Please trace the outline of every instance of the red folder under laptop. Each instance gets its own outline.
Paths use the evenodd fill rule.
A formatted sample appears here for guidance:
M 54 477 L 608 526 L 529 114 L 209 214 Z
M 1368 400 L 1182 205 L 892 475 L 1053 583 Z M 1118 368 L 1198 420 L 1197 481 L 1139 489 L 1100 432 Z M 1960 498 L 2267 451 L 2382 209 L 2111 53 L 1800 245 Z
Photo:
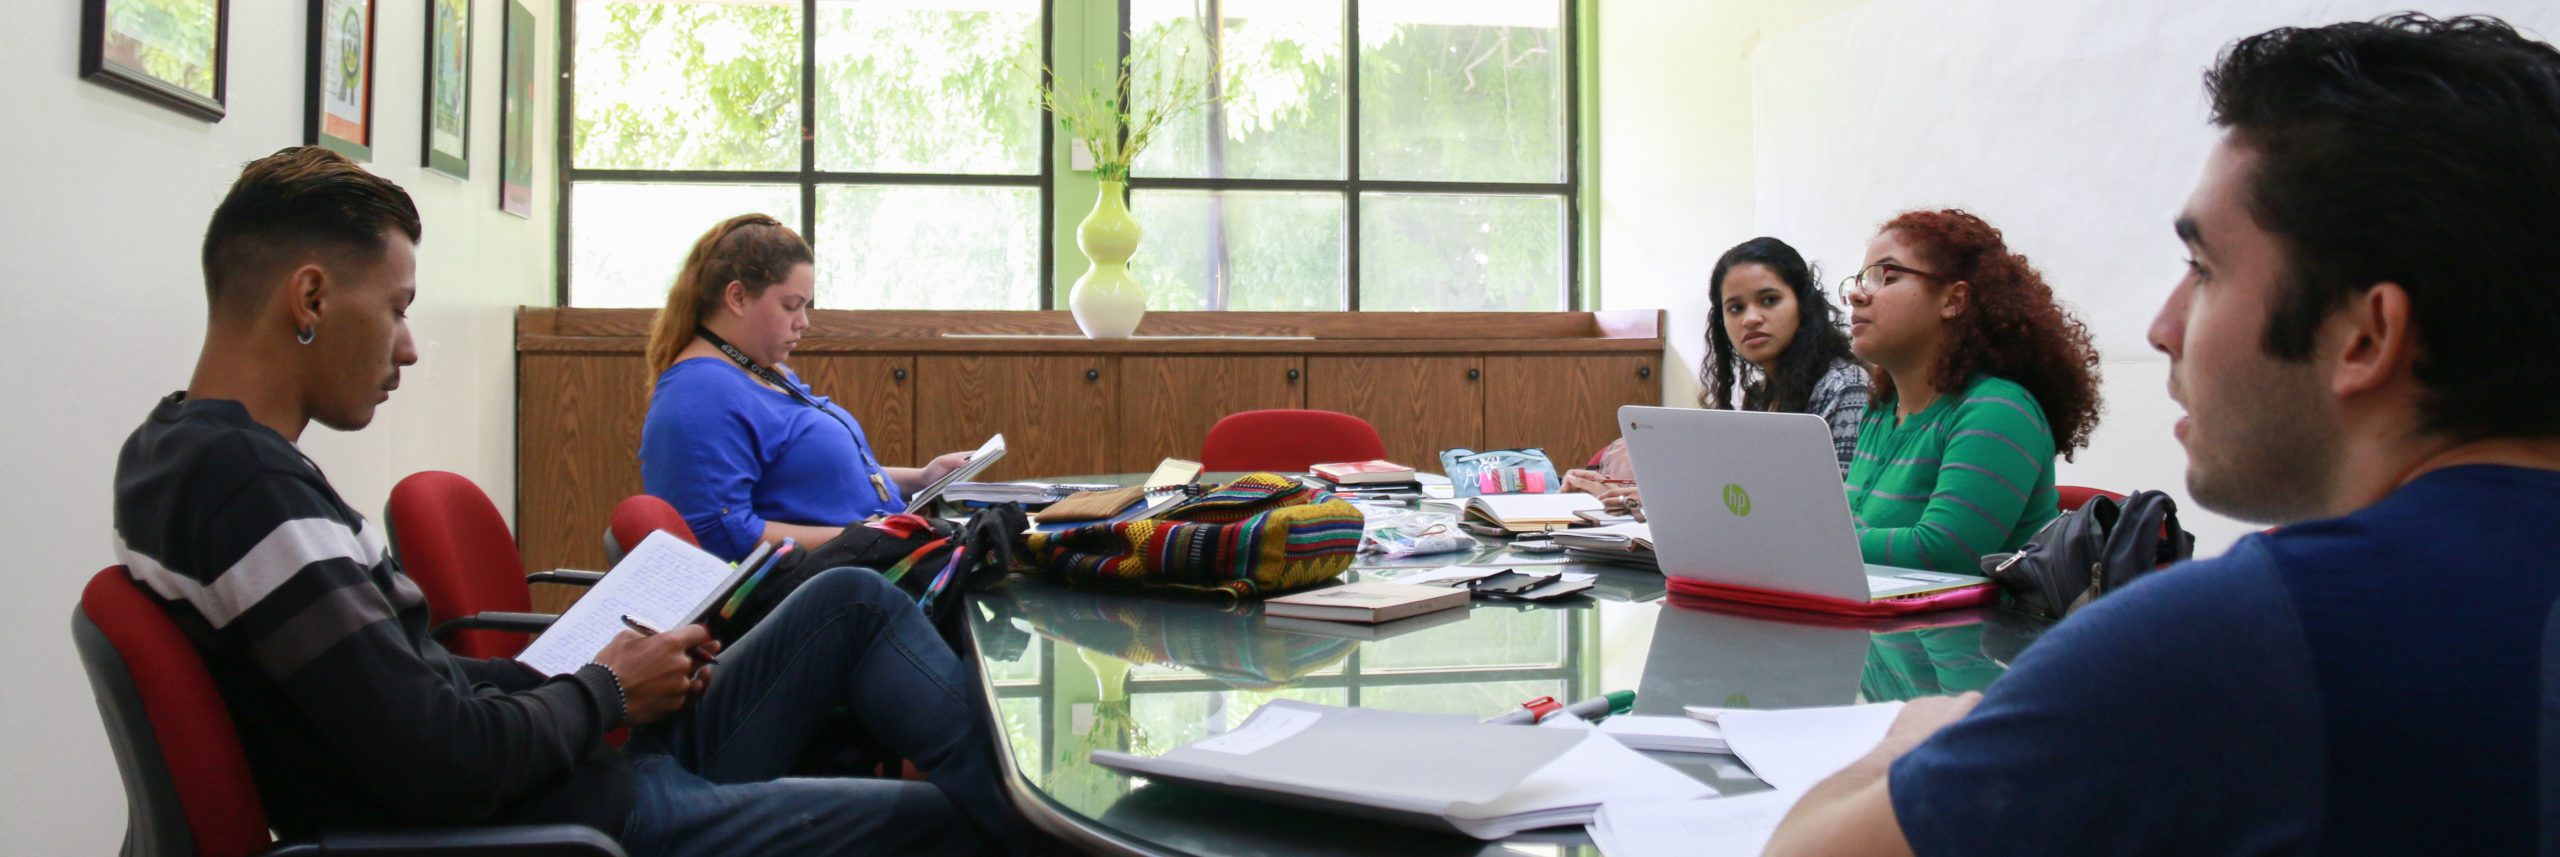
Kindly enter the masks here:
M 1667 581 L 1669 591 L 1674 594 L 1767 607 L 1858 617 L 1897 616 L 1933 611 L 1997 604 L 1997 588 L 1988 582 L 1947 590 L 1866 601 L 1860 601 L 1723 584 L 1681 577 L 1670 577 Z

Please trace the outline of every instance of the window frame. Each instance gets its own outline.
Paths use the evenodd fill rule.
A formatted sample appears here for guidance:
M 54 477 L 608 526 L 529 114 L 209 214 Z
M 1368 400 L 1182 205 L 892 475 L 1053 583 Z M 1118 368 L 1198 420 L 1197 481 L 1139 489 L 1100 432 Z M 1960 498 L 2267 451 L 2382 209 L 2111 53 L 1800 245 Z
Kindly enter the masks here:
M 1338 0 L 1343 17 L 1345 125 L 1343 179 L 1183 178 L 1130 175 L 1126 185 L 1131 194 L 1144 190 L 1327 192 L 1339 194 L 1345 202 L 1345 312 L 1361 312 L 1361 201 L 1364 193 L 1398 193 L 1431 196 L 1499 195 L 1561 197 L 1566 211 L 1559 238 L 1564 244 L 1561 311 L 1583 311 L 1582 142 L 1580 7 L 1587 0 L 1559 0 L 1561 61 L 1563 69 L 1564 159 L 1560 182 L 1489 182 L 1364 179 L 1361 172 L 1361 113 L 1359 0 Z M 1131 0 L 1116 0 L 1119 28 L 1116 60 L 1127 63 L 1132 51 Z M 1223 0 L 1209 0 L 1213 12 L 1223 11 Z
M 560 71 L 556 124 L 555 278 L 553 304 L 569 308 L 573 258 L 571 222 L 572 187 L 579 182 L 610 184 L 796 185 L 800 206 L 798 231 L 815 248 L 824 240 L 817 228 L 818 190 L 823 186 L 890 186 L 1034 188 L 1038 194 L 1038 310 L 1055 310 L 1056 218 L 1055 120 L 1042 113 L 1035 172 L 1021 174 L 869 172 L 827 171 L 816 169 L 817 55 L 817 0 L 799 0 L 801 20 L 800 127 L 799 168 L 777 171 L 601 169 L 578 168 L 575 163 L 576 9 L 579 0 L 559 0 L 557 57 Z M 1056 0 L 1041 0 L 1039 47 L 1044 85 L 1054 64 Z

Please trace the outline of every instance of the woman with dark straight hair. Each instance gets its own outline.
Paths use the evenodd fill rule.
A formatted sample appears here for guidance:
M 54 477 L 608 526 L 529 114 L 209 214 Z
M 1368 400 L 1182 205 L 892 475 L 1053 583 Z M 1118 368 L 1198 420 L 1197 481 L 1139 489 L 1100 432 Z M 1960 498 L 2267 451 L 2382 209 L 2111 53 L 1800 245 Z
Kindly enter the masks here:
M 1706 336 L 1709 350 L 1699 369 L 1702 408 L 1807 413 L 1822 416 L 1829 425 L 1842 472 L 1848 471 L 1868 396 L 1869 372 L 1855 359 L 1812 266 L 1793 247 L 1774 237 L 1757 237 L 1731 248 L 1719 258 L 1709 277 L 1713 319 Z M 1617 504 L 1638 496 L 1625 447 L 1621 438 L 1600 454 L 1597 469 L 1568 472 L 1567 487 L 1596 494 Z

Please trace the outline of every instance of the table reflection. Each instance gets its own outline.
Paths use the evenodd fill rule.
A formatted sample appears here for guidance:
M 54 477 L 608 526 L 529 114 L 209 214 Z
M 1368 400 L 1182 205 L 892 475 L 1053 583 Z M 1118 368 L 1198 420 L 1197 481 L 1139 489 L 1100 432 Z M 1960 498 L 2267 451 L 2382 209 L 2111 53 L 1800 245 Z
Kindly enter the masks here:
M 1764 708 L 1847 704 L 1980 689 L 2042 631 L 2042 622 L 1986 608 L 1884 622 L 1833 620 L 1664 597 L 1659 573 L 1570 563 L 1566 568 L 1602 575 L 1591 596 L 1543 606 L 1477 601 L 1462 617 L 1368 639 L 1373 626 L 1320 627 L 1321 633 L 1270 626 L 1256 604 L 1231 605 L 1175 596 L 1075 590 L 1044 580 L 1022 577 L 973 597 L 971 630 L 1027 811 L 1100 838 L 1081 845 L 1176 853 L 1406 854 L 1587 853 L 1580 831 L 1542 831 L 1497 844 L 1272 806 L 1175 786 L 1150 786 L 1088 762 L 1095 748 L 1150 755 L 1232 729 L 1270 699 L 1486 716 L 1542 695 L 1569 701 L 1632 686 L 1639 713 L 1677 715 L 1689 703 Z M 1654 755 L 1728 794 L 1765 789 L 1729 755 Z M 1452 563 L 1557 565 L 1489 546 L 1484 550 L 1352 572 L 1350 578 L 1386 579 Z

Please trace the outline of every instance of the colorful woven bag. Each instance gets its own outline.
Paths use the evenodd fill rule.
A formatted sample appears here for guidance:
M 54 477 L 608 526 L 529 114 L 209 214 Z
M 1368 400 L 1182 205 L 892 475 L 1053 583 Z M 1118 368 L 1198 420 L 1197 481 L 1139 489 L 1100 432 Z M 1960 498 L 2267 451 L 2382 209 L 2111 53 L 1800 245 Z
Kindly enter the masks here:
M 1153 519 L 1108 523 L 1028 536 L 1032 561 L 1042 570 L 1076 584 L 1177 589 L 1230 594 L 1240 599 L 1253 599 L 1299 589 L 1337 577 L 1352 565 L 1365 522 L 1359 510 L 1329 493 L 1307 487 L 1290 476 L 1257 472 L 1184 502 Z

